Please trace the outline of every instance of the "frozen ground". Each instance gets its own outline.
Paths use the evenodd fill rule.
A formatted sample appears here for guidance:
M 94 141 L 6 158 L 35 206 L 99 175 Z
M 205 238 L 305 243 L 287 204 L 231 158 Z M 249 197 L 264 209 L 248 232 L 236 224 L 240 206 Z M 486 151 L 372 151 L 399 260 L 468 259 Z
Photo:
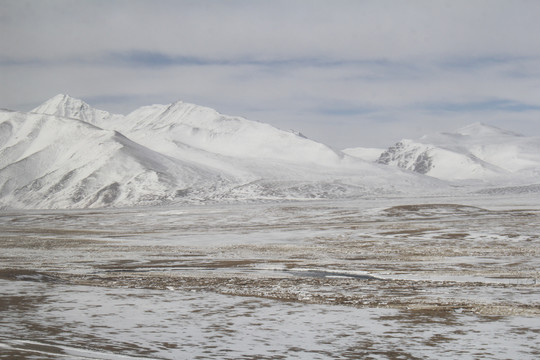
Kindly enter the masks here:
M 374 199 L 350 201 L 171 208 L 3 212 L 0 216 L 0 358 L 45 359 L 67 358 L 117 359 L 132 358 L 186 359 L 201 358 L 409 359 L 448 358 L 481 359 L 537 359 L 540 355 L 540 293 L 538 284 L 540 256 L 540 195 L 528 195 Z

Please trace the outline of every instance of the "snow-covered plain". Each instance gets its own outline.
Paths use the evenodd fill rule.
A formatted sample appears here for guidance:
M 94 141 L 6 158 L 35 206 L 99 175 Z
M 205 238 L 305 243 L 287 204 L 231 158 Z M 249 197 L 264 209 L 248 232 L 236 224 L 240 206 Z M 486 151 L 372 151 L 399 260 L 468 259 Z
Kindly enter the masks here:
M 508 195 L 483 194 L 440 197 L 384 197 L 355 200 L 253 204 L 155 207 L 142 209 L 32 210 L 5 211 L 0 214 L 0 357 L 30 359 L 76 358 L 109 359 L 140 358 L 176 359 L 251 358 L 353 359 L 450 358 L 477 359 L 536 359 L 540 354 L 540 291 L 538 283 L 540 263 L 540 196 L 534 194 Z

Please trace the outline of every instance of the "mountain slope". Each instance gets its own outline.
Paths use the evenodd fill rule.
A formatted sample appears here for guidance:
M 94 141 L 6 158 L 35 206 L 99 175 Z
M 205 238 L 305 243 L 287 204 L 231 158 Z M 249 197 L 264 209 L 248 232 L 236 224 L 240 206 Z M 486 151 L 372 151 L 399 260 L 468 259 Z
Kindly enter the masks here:
M 334 164 L 339 161 L 342 155 L 323 144 L 316 142 L 294 133 L 281 130 L 270 125 L 237 117 L 227 116 L 209 108 L 182 102 L 178 102 L 168 105 L 156 105 L 139 108 L 126 116 L 120 127 L 122 131 L 150 147 L 157 143 L 173 145 L 178 144 L 185 145 L 208 152 L 231 157 L 247 159 L 275 159 L 288 162 L 308 162 L 328 164 Z M 146 141 L 147 137 L 150 132 L 155 140 Z
M 424 136 L 417 140 L 402 140 L 383 152 L 377 161 L 382 164 L 391 165 L 446 180 L 464 180 L 473 179 L 482 180 L 507 179 L 518 174 L 524 177 L 537 173 L 540 168 L 540 137 L 528 137 L 481 123 L 476 123 L 460 129 L 452 133 L 441 133 Z
M 133 142 L 117 132 L 104 130 L 79 120 L 39 114 L 28 114 L 13 112 L 0 112 L 0 125 L 2 135 L 0 145 L 0 202 L 3 206 L 49 208 L 117 206 L 127 206 L 160 203 L 171 201 L 186 188 L 199 188 L 211 183 L 227 182 L 222 175 L 205 168 L 184 163 L 155 152 Z
M 380 156 L 386 149 L 376 148 L 357 147 L 353 148 L 348 148 L 341 151 L 348 155 L 367 161 L 373 162 L 378 160 Z

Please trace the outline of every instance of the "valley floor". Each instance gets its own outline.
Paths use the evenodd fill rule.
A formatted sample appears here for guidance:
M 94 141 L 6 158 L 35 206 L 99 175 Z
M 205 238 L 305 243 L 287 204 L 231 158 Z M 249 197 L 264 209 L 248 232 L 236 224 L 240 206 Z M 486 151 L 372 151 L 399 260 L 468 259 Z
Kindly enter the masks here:
M 436 358 L 505 359 L 509 358 L 532 359 L 540 357 L 540 195 L 527 195 L 364 199 L 360 200 L 247 205 L 222 205 L 162 208 L 49 211 L 12 211 L 0 213 L 0 358 L 46 359 L 61 358 L 121 359 L 130 358 L 184 359 L 239 358 L 275 359 L 294 358 L 317 359 L 421 359 Z

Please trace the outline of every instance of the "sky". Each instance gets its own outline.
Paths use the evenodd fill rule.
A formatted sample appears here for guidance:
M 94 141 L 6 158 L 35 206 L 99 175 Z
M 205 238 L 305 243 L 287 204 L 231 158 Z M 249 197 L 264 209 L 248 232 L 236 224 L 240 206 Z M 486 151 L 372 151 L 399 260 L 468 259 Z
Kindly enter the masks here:
M 126 114 L 141 106 L 157 103 L 166 104 L 180 100 L 213 108 L 224 114 L 239 116 L 271 124 L 282 129 L 299 131 L 308 137 L 340 149 L 352 147 L 386 147 L 403 138 L 416 138 L 432 132 L 452 131 L 477 121 L 528 135 L 540 135 L 540 1 L 500 0 L 410 0 L 406 1 L 334 0 L 221 0 L 175 0 L 78 0 L 0 0 L 0 108 L 27 111 L 59 93 L 64 93 L 83 100 L 95 107 L 115 113 Z

